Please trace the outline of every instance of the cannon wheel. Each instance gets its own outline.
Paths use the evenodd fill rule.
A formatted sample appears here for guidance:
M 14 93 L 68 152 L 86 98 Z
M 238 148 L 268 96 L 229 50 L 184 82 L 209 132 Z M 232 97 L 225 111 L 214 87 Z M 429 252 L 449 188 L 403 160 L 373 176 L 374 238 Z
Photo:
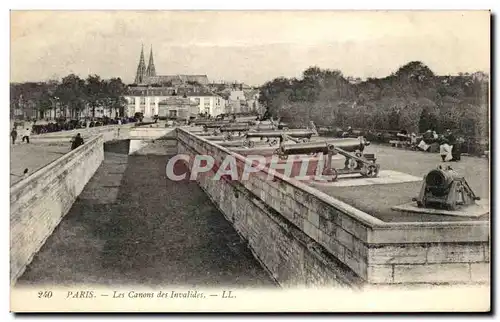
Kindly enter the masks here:
M 372 178 L 377 177 L 379 171 L 376 165 L 368 165 L 366 168 L 366 172 L 365 176 Z
M 326 170 L 323 174 L 331 177 L 327 180 L 330 182 L 336 182 L 338 178 L 338 171 L 334 168 L 329 168 L 331 169 L 326 169 Z
M 273 139 L 273 140 L 269 142 L 269 145 L 272 146 L 278 143 L 278 140 L 277 139 Z
M 245 143 L 246 146 L 250 148 L 253 148 L 255 145 L 253 141 L 249 140 L 248 139 Z

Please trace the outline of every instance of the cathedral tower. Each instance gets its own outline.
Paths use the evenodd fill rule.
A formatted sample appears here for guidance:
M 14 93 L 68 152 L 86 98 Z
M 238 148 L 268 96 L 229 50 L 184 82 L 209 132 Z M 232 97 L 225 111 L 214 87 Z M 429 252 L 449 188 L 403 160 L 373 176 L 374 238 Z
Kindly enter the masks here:
M 137 84 L 143 84 L 145 80 L 146 73 L 146 69 L 144 57 L 143 46 L 141 49 L 140 60 L 138 65 L 135 79 L 134 83 Z
M 146 72 L 146 76 L 150 77 L 152 76 L 156 76 L 155 66 L 154 63 L 153 56 L 152 45 L 151 48 L 150 53 L 148 66 Z

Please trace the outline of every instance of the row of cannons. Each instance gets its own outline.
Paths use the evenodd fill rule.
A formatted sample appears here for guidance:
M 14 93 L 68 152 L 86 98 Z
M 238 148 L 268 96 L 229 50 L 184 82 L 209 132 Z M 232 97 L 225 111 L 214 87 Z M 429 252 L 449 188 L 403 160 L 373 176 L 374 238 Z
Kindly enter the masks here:
M 282 160 L 287 160 L 289 156 L 297 155 L 314 157 L 325 156 L 322 174 L 331 181 L 336 181 L 341 175 L 359 174 L 363 177 L 375 177 L 379 174 L 380 165 L 376 163 L 375 154 L 365 154 L 364 150 L 370 143 L 363 138 L 333 139 L 320 138 L 313 123 L 308 129 L 278 129 L 277 125 L 272 122 L 268 124 L 259 124 L 255 126 L 244 122 L 235 123 L 225 122 L 204 122 L 204 132 L 198 134 L 208 140 L 215 141 L 221 146 L 233 148 L 244 148 L 250 151 L 259 150 L 261 154 L 263 147 L 271 148 L 270 155 L 276 155 Z M 344 168 L 336 168 L 332 166 L 332 159 L 336 154 L 345 157 Z M 312 140 L 313 136 L 318 138 Z
M 364 137 L 352 138 L 320 138 L 313 122 L 308 129 L 294 129 L 280 128 L 273 122 L 266 124 L 256 124 L 250 121 L 244 122 L 218 121 L 220 122 L 203 122 L 204 133 L 197 133 L 208 140 L 215 141 L 222 146 L 232 148 L 242 148 L 248 150 L 245 154 L 249 155 L 253 151 L 261 153 L 267 149 L 271 155 L 277 155 L 280 160 L 287 160 L 289 156 L 310 156 L 314 157 L 325 156 L 322 174 L 332 182 L 337 181 L 340 176 L 357 174 L 365 178 L 374 178 L 379 176 L 380 167 L 374 154 L 364 152 L 366 146 L 371 145 Z M 455 210 L 472 205 L 481 198 L 476 196 L 464 177 L 457 173 L 450 167 L 440 167 L 432 170 L 425 175 L 418 197 L 412 199 L 419 208 L 425 208 Z M 344 168 L 335 168 L 332 164 L 332 160 L 337 154 L 345 158 Z

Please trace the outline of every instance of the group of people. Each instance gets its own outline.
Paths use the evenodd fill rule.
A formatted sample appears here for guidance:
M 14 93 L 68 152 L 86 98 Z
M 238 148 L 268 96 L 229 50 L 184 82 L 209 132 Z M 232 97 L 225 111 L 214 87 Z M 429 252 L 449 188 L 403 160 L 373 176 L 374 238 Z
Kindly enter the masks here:
M 84 144 L 84 141 L 80 134 L 81 133 L 77 133 L 75 137 L 71 140 L 72 145 L 71 146 L 71 150 L 73 150 Z M 21 130 L 22 140 L 22 142 L 30 143 L 30 137 L 31 131 L 30 127 L 25 129 Z M 18 136 L 18 132 L 16 128 L 16 126 L 14 126 L 11 132 L 11 134 L 12 144 L 16 144 L 16 140 Z
M 11 134 L 12 144 L 16 144 L 16 140 L 18 136 L 20 133 L 22 140 L 22 142 L 30 143 L 29 137 L 30 139 L 31 129 L 29 129 L 31 128 L 21 129 L 19 134 L 16 128 L 16 126 L 14 126 L 11 132 Z

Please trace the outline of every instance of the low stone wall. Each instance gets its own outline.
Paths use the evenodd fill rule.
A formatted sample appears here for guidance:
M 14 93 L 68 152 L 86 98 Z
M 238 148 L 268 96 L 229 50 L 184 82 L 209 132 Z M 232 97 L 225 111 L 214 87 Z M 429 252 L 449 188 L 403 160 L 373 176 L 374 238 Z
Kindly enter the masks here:
M 489 222 L 439 222 L 387 223 L 291 178 L 278 174 L 273 175 L 274 180 L 267 180 L 270 171 L 264 169 L 242 181 L 212 180 L 210 172 L 207 176 L 199 176 L 198 182 L 235 228 L 248 243 L 255 255 L 281 285 L 340 285 L 428 283 L 436 284 L 455 282 L 464 283 L 489 281 Z M 219 163 L 229 154 L 235 156 L 240 170 L 247 161 L 244 157 L 184 130 L 177 129 L 178 153 L 191 155 L 202 154 L 213 155 Z
M 51 142 L 55 140 L 69 140 L 79 133 L 85 138 L 93 137 L 97 135 L 102 134 L 104 142 L 115 140 L 129 139 L 130 135 L 130 132 L 133 128 L 133 124 L 126 124 L 124 125 L 112 125 L 88 128 L 76 129 L 67 131 L 63 131 L 47 133 L 38 135 L 32 135 L 29 139 L 35 143 L 38 142 Z
M 177 144 L 175 128 L 171 127 L 166 128 L 156 127 L 139 127 L 131 129 L 130 134 L 129 155 L 171 155 L 176 153 L 177 149 Z
M 80 147 L 70 152 L 35 172 L 26 178 L 13 185 L 10 190 L 10 279 L 13 284 L 23 272 L 26 267 L 62 219 L 67 213 L 76 199 L 102 162 L 104 157 L 104 138 L 102 134 L 93 137 Z

